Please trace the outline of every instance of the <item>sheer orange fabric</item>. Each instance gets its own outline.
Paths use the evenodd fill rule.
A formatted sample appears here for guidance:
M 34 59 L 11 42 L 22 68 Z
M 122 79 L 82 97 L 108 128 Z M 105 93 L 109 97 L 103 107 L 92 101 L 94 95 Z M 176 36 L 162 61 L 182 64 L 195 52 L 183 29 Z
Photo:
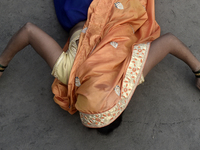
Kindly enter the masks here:
M 84 26 L 84 28 L 80 38 L 76 57 L 71 72 L 67 87 L 61 83 L 56 78 L 52 86 L 52 90 L 55 95 L 54 100 L 58 104 L 65 110 L 72 114 L 78 110 L 83 113 L 88 114 L 96 114 L 108 111 L 114 107 L 122 98 L 122 90 L 125 81 L 124 79 L 127 73 L 127 69 L 131 67 L 129 62 L 141 57 L 138 51 L 138 56 L 133 56 L 134 49 L 141 50 L 139 45 L 135 48 L 136 45 L 143 43 L 147 43 L 152 41 L 159 37 L 160 33 L 160 28 L 156 21 L 155 22 L 154 0 L 93 0 L 88 10 L 88 18 Z M 134 78 L 140 78 L 143 67 L 137 67 L 140 68 Z M 148 54 L 148 49 L 143 48 L 145 54 Z M 64 50 L 65 52 L 68 48 L 68 44 L 65 45 Z M 146 57 L 140 61 L 144 65 Z M 138 85 L 135 83 L 133 89 Z M 131 65 L 138 65 L 135 63 Z M 135 81 L 139 80 L 131 80 Z

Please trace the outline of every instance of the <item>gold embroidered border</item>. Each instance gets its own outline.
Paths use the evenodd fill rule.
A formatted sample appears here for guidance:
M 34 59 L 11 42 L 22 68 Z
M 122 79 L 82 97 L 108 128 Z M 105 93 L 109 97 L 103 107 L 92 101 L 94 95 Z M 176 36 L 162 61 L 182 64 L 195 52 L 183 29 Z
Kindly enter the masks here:
M 143 68 L 147 58 L 150 45 L 150 43 L 147 43 L 143 44 L 139 44 L 134 46 L 131 60 L 129 65 L 124 79 L 123 82 L 121 90 L 121 98 L 117 104 L 109 110 L 105 112 L 96 114 L 87 114 L 80 112 L 80 117 L 83 124 L 84 125 L 91 128 L 100 128 L 108 125 L 111 123 L 124 111 L 128 104 L 140 80 L 142 73 Z

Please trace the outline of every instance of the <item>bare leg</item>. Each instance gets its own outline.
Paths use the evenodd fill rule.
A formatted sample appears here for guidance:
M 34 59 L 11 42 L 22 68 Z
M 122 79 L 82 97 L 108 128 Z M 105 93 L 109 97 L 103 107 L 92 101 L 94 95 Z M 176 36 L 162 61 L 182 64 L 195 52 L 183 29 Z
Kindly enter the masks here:
M 151 45 L 148 58 L 143 71 L 144 76 L 146 76 L 150 70 L 164 58 L 167 54 L 171 54 L 175 56 L 183 61 L 190 67 L 192 71 L 196 71 L 200 70 L 200 63 L 185 45 L 178 39 L 173 35 L 170 33 L 169 33 L 162 36 L 156 40 L 151 43 Z M 197 78 L 197 86 L 200 90 L 200 78 Z
M 8 64 L 16 54 L 18 52 L 28 45 L 30 44 L 40 56 L 44 57 L 43 58 L 48 64 L 51 68 L 52 69 L 56 61 L 63 51 L 61 47 L 57 44 L 58 43 L 47 34 L 32 23 L 27 23 L 12 37 L 2 54 L 0 56 L 0 64 L 4 66 L 7 66 Z M 0 72 L 0 77 L 2 74 L 2 72 Z

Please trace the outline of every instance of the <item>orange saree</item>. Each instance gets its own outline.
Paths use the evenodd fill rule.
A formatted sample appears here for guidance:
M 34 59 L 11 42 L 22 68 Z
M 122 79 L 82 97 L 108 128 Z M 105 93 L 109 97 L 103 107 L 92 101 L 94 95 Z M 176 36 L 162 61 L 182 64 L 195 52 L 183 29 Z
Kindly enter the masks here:
M 154 0 L 93 0 L 88 10 L 88 18 L 84 26 L 80 37 L 79 44 L 75 60 L 72 68 L 67 86 L 62 84 L 59 80 L 55 79 L 52 88 L 52 92 L 55 94 L 54 99 L 56 103 L 71 114 L 75 113 L 78 109 L 80 113 L 81 120 L 84 125 L 93 128 L 99 128 L 107 125 L 113 122 L 124 110 L 127 106 L 140 80 L 145 63 L 147 58 L 150 45 L 150 42 L 159 37 L 160 33 L 160 26 L 155 22 L 154 5 Z M 68 47 L 67 43 L 63 50 L 66 51 Z

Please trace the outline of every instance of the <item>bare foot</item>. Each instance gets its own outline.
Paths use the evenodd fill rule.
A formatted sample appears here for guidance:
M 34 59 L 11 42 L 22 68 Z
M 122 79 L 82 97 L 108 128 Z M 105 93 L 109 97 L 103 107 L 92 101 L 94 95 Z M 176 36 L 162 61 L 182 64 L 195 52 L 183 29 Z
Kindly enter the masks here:
M 200 61 L 198 65 L 193 71 L 193 72 L 196 77 L 196 86 L 200 91 L 200 66 L 199 68 L 200 64 Z
M 200 90 L 200 78 L 196 78 L 196 85 L 199 90 Z

